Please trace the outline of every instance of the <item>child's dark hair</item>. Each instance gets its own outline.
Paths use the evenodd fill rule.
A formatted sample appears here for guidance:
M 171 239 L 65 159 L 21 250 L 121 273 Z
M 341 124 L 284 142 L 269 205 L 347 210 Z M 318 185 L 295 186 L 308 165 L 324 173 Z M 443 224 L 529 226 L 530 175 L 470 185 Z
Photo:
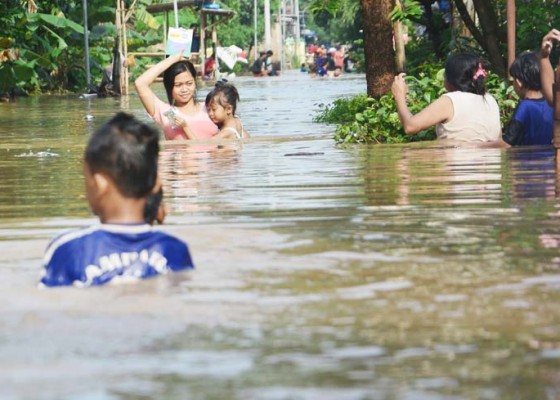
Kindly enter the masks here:
M 85 161 L 88 165 L 92 173 L 102 173 L 109 176 L 123 196 L 137 198 L 145 197 L 151 193 L 156 182 L 158 168 L 159 134 L 155 128 L 140 121 L 130 114 L 119 112 L 92 135 L 85 150 Z
M 457 54 L 449 57 L 445 65 L 445 77 L 448 83 L 455 90 L 482 95 L 486 94 L 485 82 L 485 78 L 488 73 L 489 64 L 478 56 L 473 54 Z
M 514 61 L 510 67 L 509 71 L 512 78 L 518 79 L 522 84 L 524 88 L 532 90 L 541 90 L 540 70 L 539 59 L 536 52 L 527 51 L 520 54 Z
M 216 82 L 215 89 L 208 93 L 205 102 L 207 108 L 212 100 L 224 107 L 230 105 L 232 108 L 233 115 L 235 115 L 237 102 L 240 100 L 239 94 L 237 90 L 233 85 L 228 83 L 224 80 Z
M 173 105 L 173 99 L 172 92 L 175 82 L 175 77 L 181 73 L 188 71 L 192 76 L 196 83 L 197 72 L 193 64 L 190 61 L 184 60 L 175 63 L 165 70 L 163 76 L 163 81 L 169 103 L 169 104 Z M 196 98 L 197 97 L 193 96 L 194 101 L 196 104 Z

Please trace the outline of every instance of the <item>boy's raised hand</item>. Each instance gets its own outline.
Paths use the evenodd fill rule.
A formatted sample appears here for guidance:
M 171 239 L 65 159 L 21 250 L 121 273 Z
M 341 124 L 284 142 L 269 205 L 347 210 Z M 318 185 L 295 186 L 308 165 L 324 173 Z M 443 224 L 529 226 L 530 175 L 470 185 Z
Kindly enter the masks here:
M 545 58 L 549 57 L 553 47 L 556 45 L 560 44 L 560 31 L 556 29 L 553 29 L 543 37 L 541 45 L 541 57 Z

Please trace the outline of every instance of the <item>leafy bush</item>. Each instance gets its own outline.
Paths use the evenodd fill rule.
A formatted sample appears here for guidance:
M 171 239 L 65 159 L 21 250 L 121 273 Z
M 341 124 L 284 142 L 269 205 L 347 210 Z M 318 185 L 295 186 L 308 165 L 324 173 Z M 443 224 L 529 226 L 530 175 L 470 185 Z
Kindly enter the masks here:
M 364 94 L 349 98 L 336 99 L 332 104 L 319 104 L 320 111 L 314 118 L 314 122 L 337 124 L 334 138 L 337 143 L 400 143 L 416 141 L 432 140 L 436 138 L 434 127 L 413 135 L 405 134 L 397 113 L 396 104 L 391 93 L 387 93 L 378 99 L 371 98 Z M 444 71 L 440 65 L 429 64 L 424 67 L 417 77 L 409 76 L 405 77 L 409 90 L 407 103 L 411 112 L 416 114 L 444 93 L 443 77 Z M 500 108 L 501 118 L 502 123 L 506 123 L 510 119 L 518 100 L 513 92 L 513 88 L 496 75 L 491 72 L 487 79 L 487 89 L 496 99 Z

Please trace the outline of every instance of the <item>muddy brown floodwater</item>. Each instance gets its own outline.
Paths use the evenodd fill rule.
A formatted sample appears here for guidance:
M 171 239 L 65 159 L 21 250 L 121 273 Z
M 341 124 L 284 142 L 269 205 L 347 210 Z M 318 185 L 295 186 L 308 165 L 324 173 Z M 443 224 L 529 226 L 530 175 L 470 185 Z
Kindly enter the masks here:
M 311 80 L 307 75 L 289 72 L 276 79 L 236 78 L 241 98 L 240 115 L 254 139 L 241 146 L 214 147 L 206 143 L 164 143 L 161 159 L 165 193 L 170 212 L 163 228 L 189 242 L 197 269 L 189 275 L 176 274 L 133 284 L 86 289 L 39 290 L 36 285 L 44 249 L 52 235 L 95 222 L 85 203 L 80 160 L 88 135 L 108 117 L 122 109 L 147 118 L 135 94 L 123 99 L 80 99 L 76 96 L 24 98 L 0 108 L 0 399 L 76 399 L 85 400 L 178 399 L 560 399 L 560 193 L 552 148 L 486 149 L 457 148 L 441 142 L 417 144 L 337 147 L 332 139 L 333 127 L 311 123 L 318 104 L 365 91 L 365 77 L 354 74 L 331 80 Z

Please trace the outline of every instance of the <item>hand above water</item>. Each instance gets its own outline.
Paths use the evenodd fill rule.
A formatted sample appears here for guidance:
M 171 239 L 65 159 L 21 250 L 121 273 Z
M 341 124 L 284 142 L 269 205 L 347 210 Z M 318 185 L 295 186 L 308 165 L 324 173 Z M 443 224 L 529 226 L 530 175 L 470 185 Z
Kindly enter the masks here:
M 406 96 L 408 92 L 408 87 L 405 81 L 404 76 L 405 78 L 405 73 L 400 73 L 399 75 L 395 76 L 391 89 L 392 92 L 395 99 L 404 99 Z
M 176 112 L 173 115 L 172 119 L 172 123 L 176 126 L 180 127 L 184 129 L 188 128 L 188 123 L 186 119 L 180 114 Z
M 560 44 L 560 31 L 556 29 L 553 29 L 543 37 L 541 45 L 541 57 L 545 58 L 549 57 L 553 47 Z

